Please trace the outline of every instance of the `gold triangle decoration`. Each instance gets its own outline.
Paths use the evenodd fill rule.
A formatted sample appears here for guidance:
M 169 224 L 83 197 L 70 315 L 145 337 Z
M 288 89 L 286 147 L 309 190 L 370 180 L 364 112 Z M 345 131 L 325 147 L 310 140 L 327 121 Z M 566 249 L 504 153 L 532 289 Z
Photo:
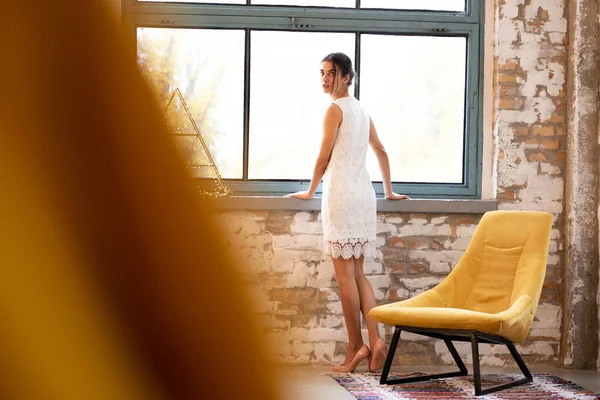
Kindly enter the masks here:
M 231 190 L 226 187 L 207 146 L 180 90 L 177 87 L 170 97 L 165 107 L 163 114 L 175 137 L 176 142 L 186 161 L 186 167 L 190 169 L 193 177 L 199 178 L 199 183 L 198 191 L 201 197 L 223 197 L 231 194 Z

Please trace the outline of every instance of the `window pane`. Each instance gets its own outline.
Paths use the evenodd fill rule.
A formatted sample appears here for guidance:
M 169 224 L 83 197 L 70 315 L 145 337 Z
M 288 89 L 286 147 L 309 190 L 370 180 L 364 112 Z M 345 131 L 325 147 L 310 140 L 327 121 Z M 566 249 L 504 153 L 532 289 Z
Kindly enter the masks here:
M 313 6 L 347 8 L 354 8 L 356 4 L 356 0 L 251 0 L 251 4 L 272 5 L 281 5 L 304 6 Z
M 466 0 L 361 0 L 361 8 L 374 8 L 393 9 L 416 10 L 443 11 L 456 11 L 465 12 Z
M 244 72 L 244 45 L 245 35 L 243 30 L 172 29 L 168 28 L 138 28 L 138 61 L 147 76 L 157 89 L 162 102 L 167 100 L 175 89 L 179 88 L 222 176 L 226 178 L 242 179 L 243 147 Z M 186 151 L 188 164 L 204 155 L 194 155 L 189 149 L 202 149 L 197 144 L 192 146 Z
M 136 0 L 139 2 L 152 2 L 175 3 L 203 3 L 224 4 L 246 4 L 246 0 Z
M 379 136 L 389 155 L 393 182 L 431 182 L 462 183 L 464 140 L 466 39 L 462 37 L 442 37 L 361 35 L 361 99 L 368 109 L 377 129 Z M 372 180 L 381 180 L 381 175 L 375 158 L 370 151 L 368 162 Z
M 344 33 L 278 32 L 254 31 L 251 35 L 251 79 L 249 173 L 249 179 L 310 179 L 318 152 L 322 135 L 322 123 L 325 112 L 331 101 L 329 95 L 323 92 L 320 82 L 321 58 L 332 52 L 343 52 L 354 60 L 355 35 Z

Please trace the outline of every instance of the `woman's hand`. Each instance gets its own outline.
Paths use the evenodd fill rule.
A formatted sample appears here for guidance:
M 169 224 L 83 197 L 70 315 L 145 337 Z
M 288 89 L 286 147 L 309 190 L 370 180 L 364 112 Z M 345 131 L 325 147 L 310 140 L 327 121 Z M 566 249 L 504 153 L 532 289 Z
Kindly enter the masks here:
M 391 194 L 384 196 L 389 200 L 400 200 L 409 199 L 410 201 L 410 197 L 406 196 L 407 195 L 402 195 L 392 192 Z
M 304 200 L 308 200 L 312 199 L 313 195 L 309 194 L 309 192 L 307 191 L 299 191 L 301 192 L 297 192 L 285 195 L 284 197 L 287 198 L 296 198 Z

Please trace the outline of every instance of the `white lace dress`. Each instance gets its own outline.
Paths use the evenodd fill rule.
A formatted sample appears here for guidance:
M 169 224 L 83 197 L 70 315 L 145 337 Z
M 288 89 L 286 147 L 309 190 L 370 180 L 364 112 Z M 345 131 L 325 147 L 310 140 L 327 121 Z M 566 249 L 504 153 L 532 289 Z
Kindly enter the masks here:
M 324 253 L 335 258 L 342 257 L 346 259 L 363 255 L 370 258 L 375 250 L 376 232 L 376 196 L 366 166 L 366 157 L 369 144 L 369 131 L 370 123 L 368 114 L 358 100 L 351 96 L 339 99 L 334 102 L 342 109 L 343 121 L 338 131 L 328 166 L 323 179 L 323 194 L 321 211 L 323 226 Z

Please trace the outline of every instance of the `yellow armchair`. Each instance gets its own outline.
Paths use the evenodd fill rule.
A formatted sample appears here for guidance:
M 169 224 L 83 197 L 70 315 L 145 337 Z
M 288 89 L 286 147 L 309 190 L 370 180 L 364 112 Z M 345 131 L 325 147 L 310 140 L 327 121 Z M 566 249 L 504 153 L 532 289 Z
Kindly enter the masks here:
M 381 379 L 381 383 L 391 384 L 462 375 L 468 375 L 467 370 L 451 341 L 468 341 L 472 343 L 475 395 L 486 394 L 532 381 L 532 377 L 512 343 L 524 341 L 527 336 L 536 311 L 544 280 L 552 220 L 551 214 L 529 211 L 492 211 L 483 216 L 465 252 L 452 272 L 435 287 L 410 299 L 372 308 L 369 314 L 376 320 L 396 327 Z M 389 380 L 387 379 L 393 358 L 402 330 L 444 340 L 459 368 L 457 372 Z M 525 376 L 521 380 L 483 390 L 481 388 L 478 343 L 505 344 Z

